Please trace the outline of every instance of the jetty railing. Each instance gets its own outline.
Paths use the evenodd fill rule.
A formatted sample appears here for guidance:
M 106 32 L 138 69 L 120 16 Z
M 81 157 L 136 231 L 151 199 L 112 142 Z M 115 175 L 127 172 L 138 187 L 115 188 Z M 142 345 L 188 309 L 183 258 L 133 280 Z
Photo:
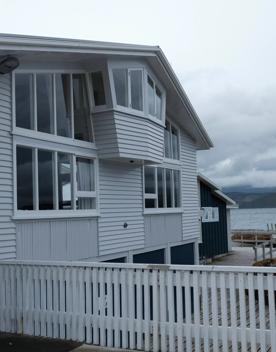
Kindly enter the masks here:
M 200 266 L 150 265 L 68 262 L 28 262 L 14 261 L 0 263 L 0 330 L 31 335 L 74 340 L 102 346 L 150 351 L 247 351 L 266 350 L 276 351 L 276 323 L 275 310 L 276 288 L 276 268 Z

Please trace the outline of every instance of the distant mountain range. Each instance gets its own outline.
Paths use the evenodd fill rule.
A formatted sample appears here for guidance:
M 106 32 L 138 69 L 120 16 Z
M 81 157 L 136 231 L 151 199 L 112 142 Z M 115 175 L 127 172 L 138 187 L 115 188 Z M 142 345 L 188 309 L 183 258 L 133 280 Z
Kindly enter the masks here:
M 235 187 L 225 187 L 222 191 L 238 203 L 240 208 L 276 208 L 276 187 L 256 188 L 249 186 L 239 186 Z

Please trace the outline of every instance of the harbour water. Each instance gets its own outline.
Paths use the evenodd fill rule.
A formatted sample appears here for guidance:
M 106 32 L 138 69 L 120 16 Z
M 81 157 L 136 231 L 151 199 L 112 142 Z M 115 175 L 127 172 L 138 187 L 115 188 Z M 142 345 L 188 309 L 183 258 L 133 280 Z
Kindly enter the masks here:
M 267 224 L 276 224 L 276 208 L 262 208 L 258 209 L 231 209 L 231 227 L 233 230 L 238 229 L 262 229 L 267 230 Z

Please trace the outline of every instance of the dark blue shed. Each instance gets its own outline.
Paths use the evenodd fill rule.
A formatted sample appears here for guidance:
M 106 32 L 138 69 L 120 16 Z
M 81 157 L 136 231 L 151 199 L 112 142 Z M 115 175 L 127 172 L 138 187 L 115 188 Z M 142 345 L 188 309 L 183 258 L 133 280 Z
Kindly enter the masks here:
M 230 224 L 229 223 L 230 219 L 228 206 L 235 206 L 236 204 L 233 200 L 224 194 L 219 188 L 219 187 L 206 177 L 200 174 L 198 177 L 200 198 L 201 216 L 201 242 L 199 246 L 199 253 L 200 259 L 208 259 L 227 253 L 229 249 Z

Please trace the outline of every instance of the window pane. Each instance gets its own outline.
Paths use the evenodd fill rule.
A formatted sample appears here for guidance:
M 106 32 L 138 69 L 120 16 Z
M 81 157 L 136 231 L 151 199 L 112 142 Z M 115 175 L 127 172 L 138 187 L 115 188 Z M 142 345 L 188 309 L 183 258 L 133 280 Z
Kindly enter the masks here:
M 155 201 L 157 200 L 153 199 L 145 199 L 145 208 L 155 208 Z
M 16 148 L 17 153 L 16 157 L 17 161 L 17 209 L 22 210 L 34 210 L 33 201 L 33 152 L 31 148 L 18 147 Z
M 155 97 L 154 88 L 154 84 L 150 77 L 148 76 L 147 82 L 148 100 L 148 111 L 150 115 L 155 115 Z
M 178 132 L 172 125 L 171 130 L 172 146 L 172 155 L 173 159 L 179 159 L 179 143 Z
M 180 207 L 180 197 L 181 193 L 180 188 L 180 171 L 176 170 L 173 170 L 174 178 L 174 195 L 175 207 Z
M 67 154 L 62 153 L 58 153 L 58 187 L 59 205 L 59 209 L 71 209 L 72 207 L 71 194 L 71 157 Z
M 142 70 L 131 70 L 130 73 L 131 96 L 131 107 L 134 109 L 142 111 L 143 109 L 143 102 L 142 83 Z
M 164 132 L 165 152 L 165 157 L 167 158 L 171 158 L 171 146 L 170 137 L 171 139 L 170 130 L 170 125 L 167 121 L 166 123 L 166 127 Z
M 144 174 L 145 182 L 145 193 L 155 194 L 156 193 L 155 176 L 155 168 L 151 167 L 146 167 L 144 168 L 145 172 Z
M 113 76 L 115 89 L 117 105 L 119 105 L 127 107 L 128 105 L 128 97 L 127 70 L 125 69 L 114 69 L 113 72 Z
M 94 164 L 93 160 L 89 159 L 81 158 L 78 157 L 76 160 L 77 164 L 77 190 L 80 191 L 95 191 L 94 169 Z
M 94 198 L 82 197 L 78 197 L 76 203 L 76 208 L 79 209 L 96 209 L 96 199 Z
M 68 137 L 72 137 L 71 126 L 71 107 L 70 78 L 69 74 L 55 74 L 56 86 L 56 103 L 57 125 L 57 134 L 61 136 Z
M 37 74 L 36 77 L 37 104 L 37 129 L 42 132 L 49 133 L 53 133 L 54 129 L 54 122 L 53 99 L 53 95 L 52 74 Z
M 157 86 L 156 87 L 156 115 L 161 121 L 162 117 L 162 96 L 161 92 Z
M 33 122 L 34 118 L 33 107 L 33 76 L 30 74 L 15 74 L 15 83 L 16 105 L 16 126 L 29 129 L 33 129 Z
M 100 72 L 93 72 L 91 75 L 92 79 L 93 89 L 94 101 L 96 106 L 105 105 L 106 103 L 105 95 L 104 84 L 103 79 L 102 72 L 98 71 Z
M 159 208 L 163 208 L 165 206 L 164 201 L 164 194 L 165 192 L 164 187 L 164 172 L 163 174 L 164 169 L 160 168 L 158 168 L 157 171 L 158 190 L 158 206 Z
M 173 170 L 166 169 L 166 191 L 167 207 L 169 208 L 173 206 L 172 203 L 172 173 L 171 171 Z
M 39 209 L 41 210 L 50 209 L 54 209 L 54 203 L 53 198 L 54 200 L 53 181 L 54 174 L 53 161 L 53 153 L 49 151 L 38 150 L 38 176 L 39 198 Z
M 73 90 L 74 112 L 74 138 L 80 140 L 91 142 L 93 141 L 92 134 L 92 127 L 90 119 L 90 111 L 88 101 L 88 94 L 86 84 L 86 79 L 84 74 L 73 74 Z

